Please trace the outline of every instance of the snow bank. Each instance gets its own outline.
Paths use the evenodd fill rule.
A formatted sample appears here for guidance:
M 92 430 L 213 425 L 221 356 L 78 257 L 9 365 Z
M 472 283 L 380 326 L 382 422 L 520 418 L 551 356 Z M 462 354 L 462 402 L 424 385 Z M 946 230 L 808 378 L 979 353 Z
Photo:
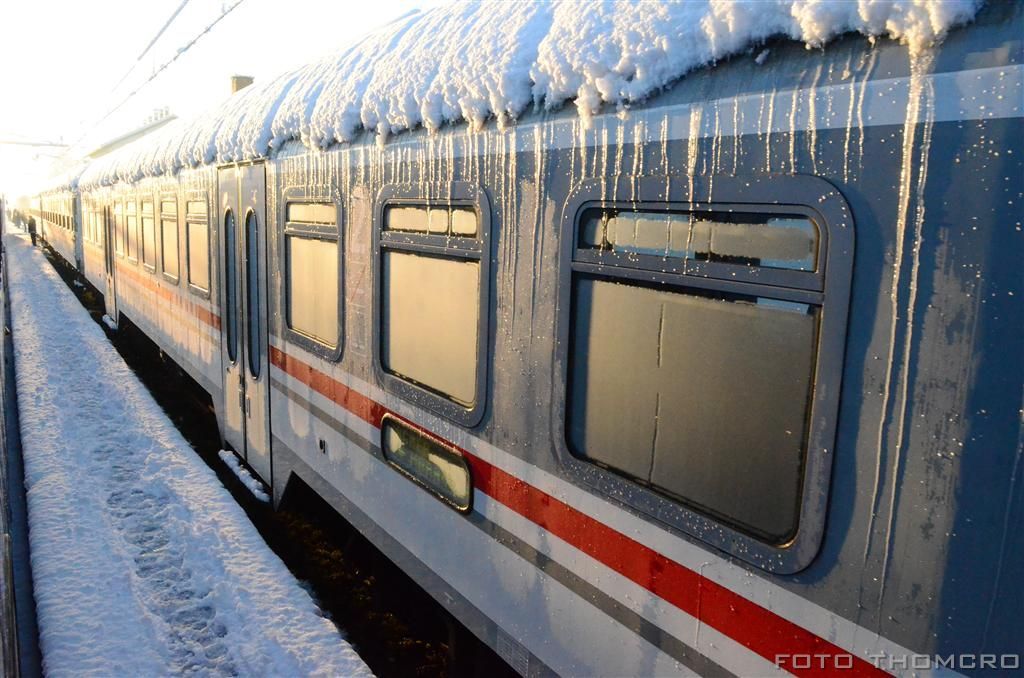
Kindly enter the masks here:
M 565 0 L 561 2 L 487 2 L 458 4 L 400 18 L 337 54 L 266 83 L 250 86 L 201 118 L 169 124 L 162 132 L 90 165 L 79 182 L 86 187 L 163 174 L 206 163 L 240 161 L 263 156 L 296 138 L 312 149 L 351 141 L 364 130 L 374 130 L 381 136 L 422 126 L 432 129 L 463 120 L 477 126 L 495 117 L 501 124 L 534 107 L 552 109 L 573 99 L 581 115 L 588 118 L 605 106 L 639 101 L 691 71 L 742 51 L 773 36 L 785 36 L 811 47 L 820 47 L 839 34 L 853 32 L 901 40 L 914 54 L 941 38 L 952 26 L 972 20 L 981 0 L 763 0 L 694 0 L 663 2 Z
M 368 669 L 266 544 L 211 470 L 196 455 L 40 253 L 18 236 L 8 235 L 7 243 L 16 374 L 28 498 L 32 565 L 45 673 L 50 676 L 83 675 L 156 676 L 190 674 L 369 676 Z

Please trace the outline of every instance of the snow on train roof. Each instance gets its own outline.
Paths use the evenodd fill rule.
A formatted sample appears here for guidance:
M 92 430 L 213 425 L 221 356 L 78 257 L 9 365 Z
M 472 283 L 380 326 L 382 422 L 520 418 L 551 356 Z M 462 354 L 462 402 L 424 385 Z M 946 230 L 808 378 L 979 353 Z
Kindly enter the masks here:
M 572 99 L 581 115 L 588 118 L 603 107 L 642 100 L 693 70 L 745 50 L 775 36 L 786 36 L 814 48 L 847 31 L 892 38 L 908 44 L 912 53 L 940 39 L 952 26 L 972 20 L 982 0 L 859 0 L 853 3 L 824 0 L 687 0 L 683 2 L 586 2 L 567 0 L 550 3 L 466 3 L 405 16 L 328 58 L 240 91 L 222 105 L 191 121 L 179 121 L 88 166 L 78 181 L 82 187 L 110 184 L 176 172 L 184 167 L 261 158 L 295 139 L 312 149 L 348 142 L 367 129 L 382 136 L 422 126 L 432 130 L 461 120 L 477 127 L 492 118 L 503 124 L 534 108 L 553 109 Z

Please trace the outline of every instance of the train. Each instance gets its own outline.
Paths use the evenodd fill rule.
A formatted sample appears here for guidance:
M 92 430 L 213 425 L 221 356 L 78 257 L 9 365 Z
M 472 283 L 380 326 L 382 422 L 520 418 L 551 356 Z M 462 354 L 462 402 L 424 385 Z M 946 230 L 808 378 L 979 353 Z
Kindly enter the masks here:
M 921 59 L 895 40 L 840 36 L 823 51 L 776 40 L 768 57 L 726 59 L 627 107 L 583 119 L 570 107 L 529 111 L 510 124 L 458 124 L 393 133 L 384 143 L 370 131 L 320 149 L 293 142 L 255 158 L 102 185 L 69 182 L 38 196 L 44 239 L 100 292 L 113 325 L 127 318 L 209 393 L 223 440 L 281 502 L 291 482 L 310 487 L 521 675 L 698 675 L 989 673 L 1019 667 L 1024 646 L 1024 441 L 1024 233 L 1024 45 L 1024 5 L 992 2 Z

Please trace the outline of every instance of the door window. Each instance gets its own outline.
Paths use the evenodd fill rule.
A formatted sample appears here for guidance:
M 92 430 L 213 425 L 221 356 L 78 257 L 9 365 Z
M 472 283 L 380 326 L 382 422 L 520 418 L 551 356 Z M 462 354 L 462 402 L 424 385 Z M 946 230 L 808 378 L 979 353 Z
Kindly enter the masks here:
M 254 213 L 250 212 L 246 215 L 245 232 L 246 254 L 246 275 L 247 309 L 246 319 L 247 323 L 247 349 L 249 368 L 252 377 L 257 379 L 260 375 L 261 359 L 261 352 L 259 327 L 260 323 L 259 270 L 258 223 Z
M 228 210 L 225 215 L 225 306 L 227 347 L 229 360 L 233 363 L 237 360 L 237 345 L 238 307 L 237 284 L 236 245 L 236 227 L 232 210 Z

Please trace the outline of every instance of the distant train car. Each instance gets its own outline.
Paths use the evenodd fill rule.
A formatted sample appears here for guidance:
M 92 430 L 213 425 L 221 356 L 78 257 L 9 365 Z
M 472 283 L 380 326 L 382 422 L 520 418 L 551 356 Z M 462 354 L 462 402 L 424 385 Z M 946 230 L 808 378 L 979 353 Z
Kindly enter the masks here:
M 76 268 L 80 260 L 78 249 L 80 238 L 77 229 L 80 221 L 77 217 L 77 197 L 74 191 L 67 188 L 62 188 L 40 196 L 39 200 L 40 204 L 38 231 L 41 237 L 62 257 Z
M 992 3 L 971 25 L 951 33 L 924 65 L 896 43 L 844 37 L 819 54 L 789 42 L 773 45 L 770 60 L 734 59 L 675 85 L 626 112 L 600 114 L 586 124 L 571 110 L 531 113 L 510 127 L 406 132 L 379 144 L 372 134 L 317 152 L 292 143 L 263 159 L 42 196 L 47 240 L 104 294 L 111 318 L 128 317 L 211 393 L 225 442 L 271 487 L 276 502 L 295 478 L 308 484 L 522 675 L 763 674 L 774 672 L 982 672 L 1019 665 L 1024 639 L 1024 491 L 1021 410 L 1024 390 L 1022 40 L 1022 5 Z

